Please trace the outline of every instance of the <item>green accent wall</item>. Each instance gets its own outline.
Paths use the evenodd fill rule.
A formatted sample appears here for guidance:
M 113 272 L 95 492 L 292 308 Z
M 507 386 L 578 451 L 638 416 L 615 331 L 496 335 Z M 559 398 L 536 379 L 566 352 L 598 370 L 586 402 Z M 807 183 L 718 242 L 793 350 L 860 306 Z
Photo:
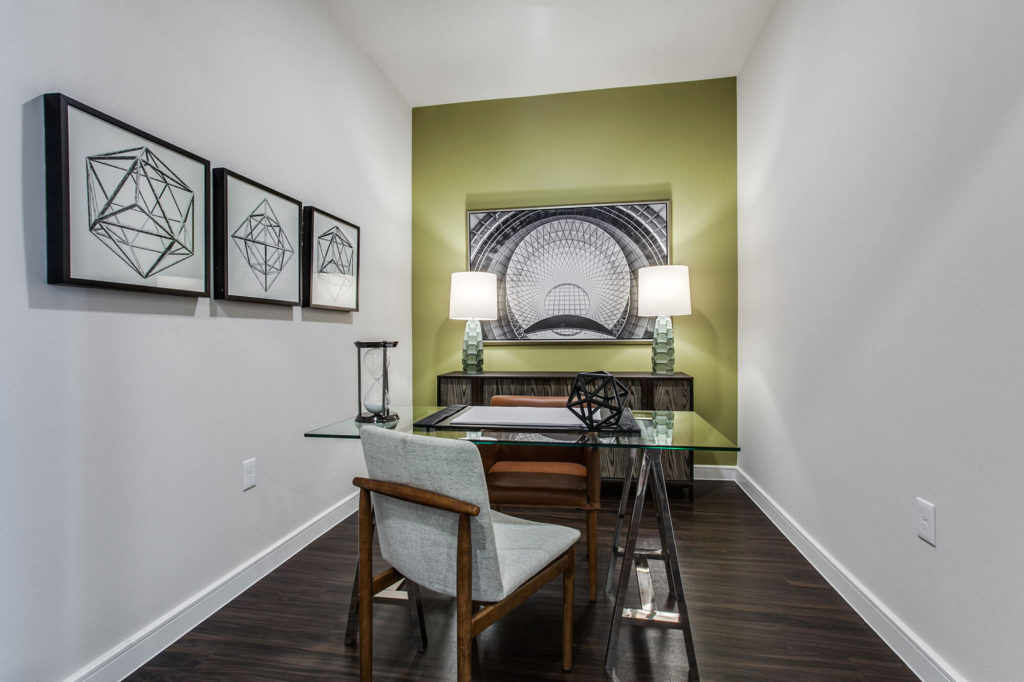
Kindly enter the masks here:
M 412 255 L 413 391 L 416 404 L 434 404 L 437 374 L 461 369 L 461 346 L 465 322 L 447 319 L 450 273 L 467 269 L 466 210 L 671 199 L 671 261 L 690 267 L 693 315 L 674 318 L 676 370 L 694 375 L 694 409 L 734 440 L 737 422 L 737 297 L 736 80 L 728 78 L 711 80 L 413 108 L 412 148 Z M 650 344 L 602 344 L 486 345 L 485 370 L 562 370 L 650 371 Z M 701 453 L 696 460 L 699 464 L 736 464 L 734 453 Z

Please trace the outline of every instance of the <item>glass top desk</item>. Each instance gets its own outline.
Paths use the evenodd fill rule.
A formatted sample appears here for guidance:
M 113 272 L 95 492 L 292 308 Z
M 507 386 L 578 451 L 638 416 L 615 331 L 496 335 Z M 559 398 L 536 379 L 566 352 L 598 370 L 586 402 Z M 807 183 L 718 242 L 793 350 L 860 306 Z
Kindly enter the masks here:
M 612 591 L 616 561 L 620 555 L 623 559 L 614 595 L 614 612 L 622 618 L 612 618 L 604 667 L 609 671 L 614 667 L 619 629 L 624 618 L 637 624 L 655 625 L 683 630 L 691 680 L 699 677 L 683 590 L 677 547 L 672 524 L 661 453 L 673 450 L 709 451 L 739 451 L 739 447 L 713 427 L 695 411 L 632 411 L 641 431 L 637 434 L 604 434 L 597 432 L 536 430 L 503 431 L 488 429 L 465 431 L 414 427 L 415 422 L 442 408 L 434 406 L 400 407 L 391 408 L 400 415 L 400 420 L 385 427 L 402 432 L 438 438 L 463 439 L 478 444 L 516 444 L 573 447 L 586 446 L 612 449 L 628 459 L 606 580 L 606 592 Z M 653 494 L 661 548 L 637 548 L 637 539 L 644 503 L 648 490 Z M 665 561 L 669 595 L 676 605 L 676 611 L 657 610 L 648 560 Z M 357 423 L 350 418 L 305 433 L 305 437 L 357 439 L 361 428 L 386 428 L 382 425 Z M 632 566 L 636 569 L 641 604 L 637 607 L 623 608 Z M 638 479 L 624 544 L 620 543 L 634 474 Z M 639 473 L 635 472 L 639 459 Z

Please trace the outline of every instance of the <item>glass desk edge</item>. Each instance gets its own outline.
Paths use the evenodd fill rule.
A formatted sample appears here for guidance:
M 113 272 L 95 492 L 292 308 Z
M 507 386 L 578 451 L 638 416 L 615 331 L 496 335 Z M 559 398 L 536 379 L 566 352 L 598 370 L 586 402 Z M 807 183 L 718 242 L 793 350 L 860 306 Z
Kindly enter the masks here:
M 391 408 L 401 416 L 399 421 L 387 426 L 375 424 L 359 424 L 351 417 L 306 432 L 303 437 L 314 438 L 358 439 L 360 428 L 392 428 L 400 432 L 433 437 L 467 440 L 476 444 L 539 445 L 558 447 L 640 448 L 668 450 L 713 451 L 740 452 L 740 447 L 722 434 L 697 413 L 690 411 L 633 411 L 634 416 L 641 427 L 640 434 L 603 434 L 599 432 L 517 431 L 502 431 L 491 429 L 465 431 L 414 427 L 413 423 L 443 408 L 436 406 L 397 406 Z

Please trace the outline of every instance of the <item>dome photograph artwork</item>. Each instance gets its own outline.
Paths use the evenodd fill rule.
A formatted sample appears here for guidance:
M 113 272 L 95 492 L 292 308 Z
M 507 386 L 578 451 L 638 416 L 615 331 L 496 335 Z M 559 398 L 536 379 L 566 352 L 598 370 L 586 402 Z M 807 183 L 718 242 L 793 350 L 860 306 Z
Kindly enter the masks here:
M 653 321 L 636 314 L 636 271 L 641 267 L 668 263 L 668 202 L 647 202 L 643 203 L 553 207 L 469 212 L 470 270 L 495 272 L 499 283 L 499 319 L 482 322 L 485 341 L 615 341 L 651 339 Z

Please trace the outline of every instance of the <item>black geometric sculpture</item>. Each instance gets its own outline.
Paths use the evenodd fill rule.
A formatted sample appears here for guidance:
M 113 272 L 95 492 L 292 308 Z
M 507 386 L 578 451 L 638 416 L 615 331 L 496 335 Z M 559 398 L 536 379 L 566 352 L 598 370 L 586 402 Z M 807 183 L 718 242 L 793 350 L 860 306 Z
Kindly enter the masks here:
M 577 374 L 571 394 L 566 406 L 590 430 L 614 429 L 618 427 L 629 395 L 628 389 L 607 371 L 583 372 Z

